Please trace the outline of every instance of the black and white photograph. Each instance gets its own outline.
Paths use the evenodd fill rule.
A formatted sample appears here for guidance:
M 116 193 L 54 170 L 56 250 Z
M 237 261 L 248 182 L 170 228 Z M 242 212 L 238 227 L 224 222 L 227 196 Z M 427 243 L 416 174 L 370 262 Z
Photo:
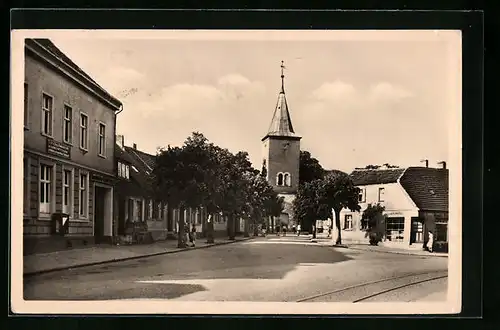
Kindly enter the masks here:
M 12 32 L 12 182 L 11 259 L 12 257 L 12 309 L 23 313 L 216 314 L 445 314 L 461 312 L 461 124 L 461 32 L 450 30 L 265 30 L 20 30 Z

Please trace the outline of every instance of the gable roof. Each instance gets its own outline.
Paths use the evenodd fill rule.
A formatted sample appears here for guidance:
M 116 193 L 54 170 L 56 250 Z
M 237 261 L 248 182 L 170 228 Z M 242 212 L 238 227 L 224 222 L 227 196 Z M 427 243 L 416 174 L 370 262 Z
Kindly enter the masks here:
M 154 169 L 156 162 L 156 156 L 141 151 L 131 147 L 125 146 L 124 148 L 131 157 L 135 159 L 138 163 L 138 165 L 146 171 L 150 172 Z
M 407 192 L 410 197 L 415 203 L 420 210 L 427 211 L 439 211 L 448 212 L 449 195 L 449 173 L 448 169 L 417 167 L 408 167 L 400 179 L 400 183 Z
M 401 176 L 405 170 L 404 168 L 394 168 L 390 169 L 358 169 L 353 171 L 350 176 L 355 186 L 364 185 L 383 184 L 392 183 L 396 183 Z
M 125 146 L 122 150 L 118 144 L 116 144 L 115 149 L 117 160 L 121 160 L 129 164 L 130 168 L 129 173 L 130 180 L 121 180 L 120 184 L 121 184 L 120 188 L 122 188 L 128 192 L 132 192 L 139 195 L 146 196 L 152 195 L 153 191 L 152 182 L 151 183 L 152 177 L 151 175 L 154 167 L 155 160 L 155 156 L 151 155 L 130 147 Z
M 90 82 L 89 87 L 94 90 L 97 90 L 100 95 L 105 99 L 116 107 L 120 107 L 122 104 L 119 100 L 114 97 L 101 86 L 91 77 L 59 49 L 50 39 L 42 38 L 35 38 L 31 39 L 25 39 L 29 42 L 32 42 L 41 47 L 52 56 L 72 69 L 85 78 Z

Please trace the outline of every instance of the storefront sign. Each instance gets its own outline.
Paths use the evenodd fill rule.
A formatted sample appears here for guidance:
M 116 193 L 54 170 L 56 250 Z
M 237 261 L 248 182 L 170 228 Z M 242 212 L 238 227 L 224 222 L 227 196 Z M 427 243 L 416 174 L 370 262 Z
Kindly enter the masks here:
M 92 173 L 91 176 L 91 180 L 95 182 L 98 182 L 110 185 L 114 185 L 115 181 L 111 178 L 109 178 L 103 175 L 95 173 Z
M 47 139 L 47 153 L 70 159 L 70 156 L 71 146 L 62 143 L 54 140 L 52 139 Z
M 383 214 L 386 214 L 384 215 L 391 216 L 403 216 L 403 213 L 401 212 L 388 212 Z

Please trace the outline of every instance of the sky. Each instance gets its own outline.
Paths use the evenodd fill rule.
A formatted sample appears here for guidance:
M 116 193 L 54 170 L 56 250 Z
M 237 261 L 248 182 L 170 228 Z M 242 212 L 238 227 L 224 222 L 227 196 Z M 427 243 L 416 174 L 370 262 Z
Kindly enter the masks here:
M 126 145 L 137 144 L 138 149 L 154 154 L 158 147 L 181 145 L 193 131 L 201 132 L 212 142 L 233 152 L 247 151 L 254 166 L 260 169 L 263 138 L 270 124 L 281 85 L 280 70 L 281 60 L 285 65 L 285 90 L 294 129 L 302 137 L 300 150 L 307 150 L 327 169 L 337 169 L 348 172 L 356 167 L 387 163 L 400 166 L 421 166 L 421 159 L 428 159 L 431 167 L 437 167 L 437 162 L 449 159 L 449 141 L 452 112 L 456 110 L 456 71 L 460 69 L 453 60 L 459 51 L 446 35 L 430 31 L 421 31 L 418 38 L 405 38 L 404 33 L 397 38 L 348 38 L 314 39 L 286 37 L 262 38 L 182 38 L 182 32 L 175 38 L 100 38 L 56 37 L 50 38 L 63 52 L 114 96 L 123 102 L 124 109 L 117 118 L 117 134 L 124 134 Z

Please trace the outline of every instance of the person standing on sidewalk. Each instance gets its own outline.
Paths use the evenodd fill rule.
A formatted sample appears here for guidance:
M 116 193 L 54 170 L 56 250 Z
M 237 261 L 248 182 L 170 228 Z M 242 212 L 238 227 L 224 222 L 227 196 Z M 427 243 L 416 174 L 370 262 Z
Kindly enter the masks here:
M 190 232 L 190 242 L 192 245 L 192 247 L 195 247 L 196 237 L 196 225 L 194 224 L 192 224 L 192 228 Z
M 297 226 L 297 236 L 300 236 L 301 229 L 301 225 L 299 223 Z

